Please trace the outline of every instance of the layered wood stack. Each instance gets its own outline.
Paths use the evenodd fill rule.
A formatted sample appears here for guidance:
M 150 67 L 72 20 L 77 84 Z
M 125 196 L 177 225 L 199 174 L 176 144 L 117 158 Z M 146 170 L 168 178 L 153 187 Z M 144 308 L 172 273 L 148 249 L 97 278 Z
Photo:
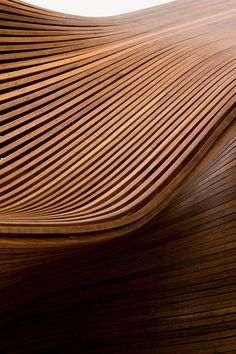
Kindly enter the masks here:
M 180 0 L 164 5 L 120 16 L 104 18 L 90 18 L 67 15 L 42 9 L 16 0 L 0 0 L 1 16 L 1 111 L 0 250 L 0 353 L 133 353 L 232 353 L 236 351 L 236 180 L 235 175 L 236 135 L 236 0 Z

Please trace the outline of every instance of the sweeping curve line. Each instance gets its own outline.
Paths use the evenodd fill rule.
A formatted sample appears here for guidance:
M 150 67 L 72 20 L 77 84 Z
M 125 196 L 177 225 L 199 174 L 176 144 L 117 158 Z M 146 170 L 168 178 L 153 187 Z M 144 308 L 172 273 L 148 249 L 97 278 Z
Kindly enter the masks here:
M 2 141 L 1 157 L 0 204 L 0 233 L 5 234 L 65 234 L 109 236 L 124 234 L 143 225 L 164 209 L 190 176 L 198 170 L 199 163 L 235 120 L 236 90 L 236 34 L 233 28 L 236 20 L 236 7 L 234 1 L 221 2 L 205 1 L 180 1 L 124 15 L 105 18 L 89 18 L 62 14 L 40 8 L 15 0 L 1 0 L 1 102 L 1 122 L 0 133 Z

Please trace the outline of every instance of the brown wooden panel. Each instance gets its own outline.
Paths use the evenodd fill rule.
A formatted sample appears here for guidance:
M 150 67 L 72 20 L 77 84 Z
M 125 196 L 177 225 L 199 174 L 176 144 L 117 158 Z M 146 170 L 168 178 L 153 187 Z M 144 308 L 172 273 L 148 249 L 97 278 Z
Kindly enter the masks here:
M 92 18 L 61 14 L 15 0 L 0 0 L 1 17 L 0 70 L 1 87 L 0 236 L 0 353 L 46 353 L 131 354 L 236 353 L 236 255 L 235 251 L 236 221 L 236 121 L 236 0 L 182 0 L 120 16 L 104 18 Z

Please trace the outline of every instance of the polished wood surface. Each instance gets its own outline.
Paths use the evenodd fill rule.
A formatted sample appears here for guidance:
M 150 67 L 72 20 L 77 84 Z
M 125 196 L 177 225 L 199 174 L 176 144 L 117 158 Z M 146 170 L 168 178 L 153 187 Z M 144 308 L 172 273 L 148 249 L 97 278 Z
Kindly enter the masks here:
M 236 180 L 235 175 L 236 139 L 236 0 L 204 1 L 182 0 L 120 16 L 104 18 L 88 18 L 63 14 L 43 9 L 15 0 L 0 0 L 1 18 L 1 103 L 0 259 L 0 353 L 133 353 L 204 353 L 236 353 Z

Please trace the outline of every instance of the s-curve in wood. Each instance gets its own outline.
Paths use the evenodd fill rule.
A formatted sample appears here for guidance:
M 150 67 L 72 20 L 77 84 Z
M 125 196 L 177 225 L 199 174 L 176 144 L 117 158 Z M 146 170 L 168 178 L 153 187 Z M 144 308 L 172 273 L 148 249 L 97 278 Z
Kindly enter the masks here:
M 1 19 L 0 64 L 1 95 L 0 140 L 0 354 L 68 354 L 211 354 L 236 353 L 236 89 L 236 0 L 177 0 L 164 5 L 114 17 L 94 18 L 62 14 L 16 0 L 0 0 Z
M 1 156 L 0 209 L 0 229 L 2 233 L 81 234 L 111 235 L 124 233 L 144 223 L 163 208 L 207 151 L 233 120 L 233 115 L 228 115 L 235 105 L 235 35 L 235 22 L 236 10 L 234 1 L 200 2 L 180 1 L 120 16 L 104 18 L 90 18 L 61 14 L 18 1 L 1 0 L 1 81 L 1 124 L 0 131 L 2 142 Z

